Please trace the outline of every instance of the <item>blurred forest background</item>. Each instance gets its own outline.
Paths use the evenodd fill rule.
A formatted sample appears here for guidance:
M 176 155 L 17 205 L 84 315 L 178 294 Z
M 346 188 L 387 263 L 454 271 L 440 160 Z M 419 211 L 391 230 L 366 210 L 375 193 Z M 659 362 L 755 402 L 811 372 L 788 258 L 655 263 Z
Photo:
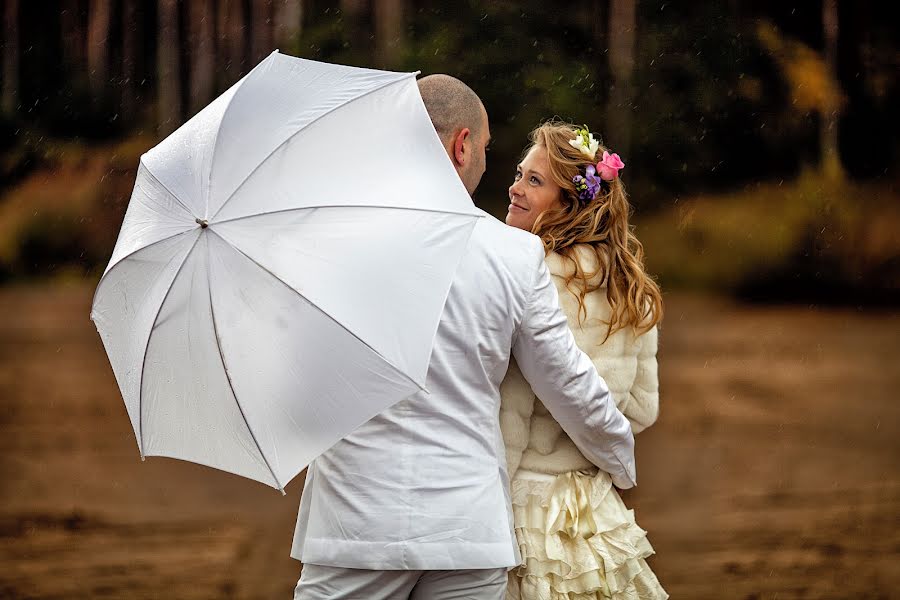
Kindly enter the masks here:
M 807 599 L 898 598 L 900 545 L 900 182 L 900 39 L 894 2 L 871 0 L 519 0 L 436 2 L 414 0 L 0 0 L 0 316 L 0 600 L 96 598 L 288 598 L 300 568 L 288 555 L 303 477 L 287 486 L 287 498 L 252 482 L 190 463 L 157 458 L 142 463 L 115 379 L 89 314 L 92 292 L 111 254 L 132 189 L 140 156 L 277 48 L 291 55 L 352 65 L 455 75 L 470 84 L 486 103 L 494 139 L 476 203 L 502 219 L 514 170 L 532 126 L 555 116 L 587 124 L 628 163 L 622 174 L 634 205 L 636 233 L 645 246 L 649 271 L 663 284 L 666 313 L 659 342 L 661 408 L 659 422 L 637 438 L 641 486 L 623 495 L 658 552 L 649 562 L 673 598 Z M 357 139 L 337 160 L 352 163 L 378 151 L 376 140 Z
M 666 286 L 712 289 L 763 300 L 896 304 L 900 295 L 900 205 L 898 201 L 900 37 L 890 2 L 735 0 L 680 2 L 621 0 L 575 0 L 560 4 L 540 0 L 442 3 L 413 0 L 191 0 L 64 0 L 33 2 L 4 0 L 2 107 L 0 125 L 0 280 L 51 276 L 96 278 L 108 259 L 129 195 L 140 154 L 208 103 L 274 49 L 301 57 L 361 66 L 450 73 L 469 83 L 486 101 L 494 136 L 487 175 L 476 197 L 478 204 L 500 217 L 505 214 L 506 190 L 530 128 L 553 115 L 587 124 L 628 162 L 625 174 L 650 267 Z M 374 141 L 354 140 L 357 158 L 374 149 Z

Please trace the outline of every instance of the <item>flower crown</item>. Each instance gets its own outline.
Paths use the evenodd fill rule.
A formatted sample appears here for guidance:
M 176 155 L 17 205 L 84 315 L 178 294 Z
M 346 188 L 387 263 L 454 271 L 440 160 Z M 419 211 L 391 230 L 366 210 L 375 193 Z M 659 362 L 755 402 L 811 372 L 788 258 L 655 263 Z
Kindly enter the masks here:
M 601 160 L 595 165 L 591 164 L 586 167 L 584 175 L 578 174 L 572 180 L 579 198 L 587 203 L 594 198 L 601 188 L 603 181 L 612 181 L 618 177 L 618 173 L 625 165 L 617 153 L 610 154 L 608 151 L 604 151 Z M 579 150 L 590 159 L 594 159 L 599 148 L 599 143 L 585 126 L 576 130 L 576 137 L 568 141 L 570 145 Z

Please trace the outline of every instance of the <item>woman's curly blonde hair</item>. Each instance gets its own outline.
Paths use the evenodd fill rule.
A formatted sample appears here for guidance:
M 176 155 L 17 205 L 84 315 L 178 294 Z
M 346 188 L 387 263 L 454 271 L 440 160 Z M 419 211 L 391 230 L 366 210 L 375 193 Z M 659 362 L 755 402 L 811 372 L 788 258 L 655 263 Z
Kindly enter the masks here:
M 644 255 L 643 246 L 635 236 L 629 223 L 631 208 L 620 178 L 604 182 L 594 199 L 588 201 L 580 200 L 572 179 L 577 175 L 584 175 L 587 166 L 598 162 L 606 148 L 601 144 L 593 160 L 568 143 L 577 136 L 578 126 L 560 121 L 549 121 L 535 128 L 529 136 L 530 144 L 525 153 L 535 146 L 546 148 L 548 154 L 550 177 L 561 189 L 561 208 L 547 210 L 539 216 L 531 230 L 542 239 L 546 253 L 556 252 L 574 263 L 574 273 L 566 279 L 566 286 L 577 298 L 579 305 L 579 323 L 588 316 L 583 298 L 606 283 L 606 295 L 612 310 L 607 335 L 630 325 L 637 335 L 649 331 L 661 320 L 663 312 L 661 291 L 656 282 L 645 272 L 643 264 Z M 598 268 L 595 272 L 586 272 L 575 256 L 577 244 L 587 244 L 596 253 Z M 599 284 L 588 283 L 599 275 Z M 572 282 L 578 283 L 573 290 Z

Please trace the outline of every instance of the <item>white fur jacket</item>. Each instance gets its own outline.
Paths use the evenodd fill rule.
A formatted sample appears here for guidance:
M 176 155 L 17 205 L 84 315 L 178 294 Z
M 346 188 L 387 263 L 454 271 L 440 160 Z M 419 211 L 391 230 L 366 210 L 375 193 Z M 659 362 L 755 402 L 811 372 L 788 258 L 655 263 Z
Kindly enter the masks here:
M 567 259 L 555 253 L 545 258 L 558 290 L 561 308 L 566 315 L 578 345 L 590 357 L 601 376 L 605 379 L 617 406 L 631 422 L 634 434 L 655 423 L 658 414 L 657 327 L 636 338 L 630 327 L 617 330 L 604 343 L 611 309 L 607 299 L 605 285 L 585 296 L 586 317 L 579 325 L 577 297 L 565 287 L 565 277 L 574 273 L 574 265 Z M 519 468 L 553 475 L 592 467 L 534 394 L 515 362 L 511 360 L 508 372 L 500 387 L 501 397 L 500 422 L 505 445 L 510 479 Z M 595 254 L 586 246 L 577 246 L 576 251 L 578 259 L 586 272 L 594 272 L 597 266 Z

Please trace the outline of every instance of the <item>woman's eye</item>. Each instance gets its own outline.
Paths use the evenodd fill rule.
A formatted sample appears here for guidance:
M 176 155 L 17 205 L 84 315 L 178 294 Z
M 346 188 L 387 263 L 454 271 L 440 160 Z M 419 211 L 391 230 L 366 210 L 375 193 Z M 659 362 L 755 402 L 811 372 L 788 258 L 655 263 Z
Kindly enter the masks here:
M 520 180 L 522 176 L 522 173 L 517 171 L 515 174 L 515 180 Z
M 537 178 L 533 176 L 530 178 L 530 182 L 535 185 L 539 185 L 540 184 L 540 180 Z

